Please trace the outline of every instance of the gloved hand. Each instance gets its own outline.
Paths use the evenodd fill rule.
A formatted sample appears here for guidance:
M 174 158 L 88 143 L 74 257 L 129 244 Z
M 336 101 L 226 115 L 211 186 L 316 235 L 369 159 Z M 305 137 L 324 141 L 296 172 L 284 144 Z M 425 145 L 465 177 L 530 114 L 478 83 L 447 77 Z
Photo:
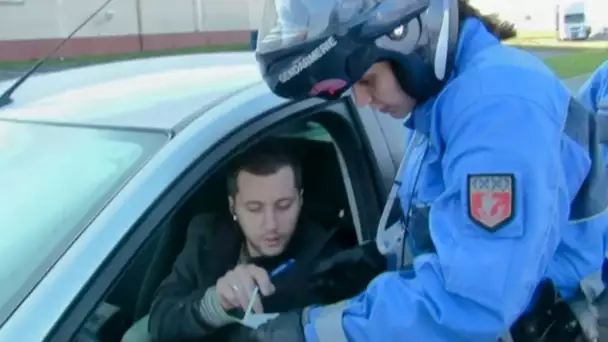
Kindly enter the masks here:
M 302 309 L 282 313 L 276 318 L 271 320 L 255 329 L 242 326 L 237 329 L 231 329 L 231 332 L 226 340 L 233 342 L 293 342 L 306 342 L 305 339 L 302 320 Z
M 309 282 L 308 291 L 312 293 L 321 293 L 325 301 L 318 304 L 330 304 L 356 295 L 365 289 L 367 286 L 377 275 L 386 270 L 386 259 L 378 252 L 375 242 L 371 241 L 338 253 L 321 261 L 315 266 Z
M 332 256 L 321 261 L 314 269 L 314 274 L 321 274 L 331 272 L 331 269 L 347 266 L 356 265 L 356 266 L 363 265 L 370 268 L 383 269 L 386 265 L 385 258 L 379 252 L 374 241 L 368 241 L 349 249 L 339 252 Z

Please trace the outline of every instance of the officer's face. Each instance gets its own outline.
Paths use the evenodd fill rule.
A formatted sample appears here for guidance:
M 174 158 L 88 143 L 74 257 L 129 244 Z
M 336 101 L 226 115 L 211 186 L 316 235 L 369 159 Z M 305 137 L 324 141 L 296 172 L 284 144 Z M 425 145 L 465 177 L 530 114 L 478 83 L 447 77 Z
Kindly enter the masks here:
M 293 169 L 289 166 L 284 166 L 271 175 L 257 175 L 244 171 L 239 172 L 237 179 L 237 192 L 234 197 L 229 197 L 231 208 L 246 238 L 248 251 L 252 257 L 267 256 L 276 256 L 282 253 L 289 242 L 295 230 L 302 203 L 302 192 L 296 187 Z
M 389 114 L 396 118 L 404 118 L 412 110 L 415 105 L 416 101 L 402 90 L 397 80 L 389 63 L 387 62 L 381 62 L 373 65 L 366 73 L 359 82 L 356 83 L 353 88 L 356 104 L 361 107 L 370 106 L 375 109 Z

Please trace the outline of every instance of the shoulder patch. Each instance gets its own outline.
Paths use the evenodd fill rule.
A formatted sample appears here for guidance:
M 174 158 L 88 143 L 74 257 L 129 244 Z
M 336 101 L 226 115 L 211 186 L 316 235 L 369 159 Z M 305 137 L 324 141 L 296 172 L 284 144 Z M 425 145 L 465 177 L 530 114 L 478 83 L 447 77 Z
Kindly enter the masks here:
M 481 227 L 493 233 L 510 222 L 514 216 L 515 180 L 513 174 L 470 174 L 467 176 L 468 196 L 468 214 L 471 220 Z

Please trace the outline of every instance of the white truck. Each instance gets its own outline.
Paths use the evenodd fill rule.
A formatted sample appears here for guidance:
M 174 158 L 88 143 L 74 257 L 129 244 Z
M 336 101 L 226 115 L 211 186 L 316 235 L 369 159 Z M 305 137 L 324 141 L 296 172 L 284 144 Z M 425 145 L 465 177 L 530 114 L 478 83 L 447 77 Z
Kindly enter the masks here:
M 584 40 L 590 37 L 591 31 L 591 26 L 589 22 L 589 17 L 586 11 L 586 0 L 574 1 L 561 1 L 556 8 L 556 38 L 559 40 Z

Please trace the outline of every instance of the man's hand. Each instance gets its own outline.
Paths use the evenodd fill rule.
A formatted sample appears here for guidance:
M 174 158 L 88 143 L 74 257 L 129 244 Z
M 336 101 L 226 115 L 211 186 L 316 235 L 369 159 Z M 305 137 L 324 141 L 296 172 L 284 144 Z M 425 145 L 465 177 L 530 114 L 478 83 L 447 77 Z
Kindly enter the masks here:
M 216 290 L 220 299 L 222 307 L 227 311 L 231 309 L 238 308 L 246 310 L 256 285 L 258 286 L 260 291 L 263 296 L 268 296 L 275 292 L 275 287 L 271 282 L 268 273 L 263 269 L 254 265 L 240 265 L 228 272 L 216 282 Z M 253 309 L 255 313 L 263 313 L 263 308 L 259 297 L 254 304 Z

